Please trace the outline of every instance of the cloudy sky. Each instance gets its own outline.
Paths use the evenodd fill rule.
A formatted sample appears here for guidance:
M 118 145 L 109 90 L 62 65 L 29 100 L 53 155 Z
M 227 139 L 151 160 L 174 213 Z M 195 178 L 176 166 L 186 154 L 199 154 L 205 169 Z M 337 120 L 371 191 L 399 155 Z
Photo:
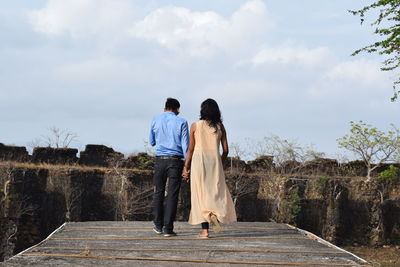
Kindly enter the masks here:
M 399 118 L 400 104 L 390 102 L 393 74 L 379 72 L 381 58 L 367 55 L 349 56 L 354 50 L 374 40 L 371 27 L 361 26 L 358 19 L 346 11 L 362 7 L 364 1 L 332 0 L 273 1 L 269 0 L 111 0 L 21 0 L 0 2 L 0 142 L 23 146 L 35 139 L 47 134 L 52 126 L 78 133 L 79 141 L 72 145 L 81 149 L 87 143 L 105 144 L 125 153 L 143 151 L 151 118 L 161 112 L 166 98 L 175 97 L 181 101 L 181 114 L 189 123 L 197 121 L 200 103 L 207 98 L 214 98 L 219 104 L 222 111 L 230 142 L 245 144 L 247 139 L 260 140 L 265 136 L 275 134 L 286 139 L 295 139 L 304 144 L 314 144 L 317 149 L 331 155 L 339 151 L 336 140 L 349 130 L 349 121 L 363 120 L 383 130 L 387 129 L 390 123 L 400 126 Z

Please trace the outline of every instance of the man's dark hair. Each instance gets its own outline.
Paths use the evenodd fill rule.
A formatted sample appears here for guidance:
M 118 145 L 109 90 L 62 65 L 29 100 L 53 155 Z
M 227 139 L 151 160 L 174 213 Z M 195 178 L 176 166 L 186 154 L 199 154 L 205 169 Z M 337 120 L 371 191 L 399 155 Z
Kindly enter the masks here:
M 165 109 L 170 110 L 176 110 L 180 108 L 180 104 L 178 100 L 173 98 L 167 98 L 167 100 L 165 104 Z

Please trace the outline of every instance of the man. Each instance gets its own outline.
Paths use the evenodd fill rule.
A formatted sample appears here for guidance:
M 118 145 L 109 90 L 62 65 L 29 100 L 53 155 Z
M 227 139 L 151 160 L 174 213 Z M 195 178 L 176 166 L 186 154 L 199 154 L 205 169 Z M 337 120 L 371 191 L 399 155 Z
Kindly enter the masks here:
M 176 215 L 179 192 L 182 179 L 183 160 L 186 156 L 189 140 L 188 125 L 186 120 L 178 116 L 180 107 L 179 101 L 173 98 L 168 98 L 165 104 L 164 113 L 154 118 L 151 124 L 149 139 L 151 145 L 156 147 L 156 152 L 155 167 L 153 181 L 155 188 L 153 203 L 154 223 L 154 232 L 158 234 L 164 234 L 165 237 L 175 236 L 176 234 L 173 230 L 173 225 Z M 168 178 L 167 196 L 165 198 L 165 189 Z M 164 208 L 164 197 L 166 203 Z

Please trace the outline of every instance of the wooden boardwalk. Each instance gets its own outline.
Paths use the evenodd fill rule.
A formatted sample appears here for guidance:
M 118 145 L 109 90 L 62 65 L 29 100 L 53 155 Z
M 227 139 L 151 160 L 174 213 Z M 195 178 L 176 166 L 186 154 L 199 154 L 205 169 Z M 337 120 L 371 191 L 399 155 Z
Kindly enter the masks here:
M 257 265 L 272 266 L 355 266 L 366 265 L 365 261 L 310 234 L 285 224 L 258 222 L 242 222 L 223 227 L 223 231 L 207 239 L 196 238 L 199 228 L 180 221 L 175 224 L 176 237 L 165 237 L 155 234 L 152 230 L 152 222 L 78 222 L 76 223 L 66 223 L 41 243 L 24 251 L 5 262 L 1 266 L 150 266 L 253 266 Z

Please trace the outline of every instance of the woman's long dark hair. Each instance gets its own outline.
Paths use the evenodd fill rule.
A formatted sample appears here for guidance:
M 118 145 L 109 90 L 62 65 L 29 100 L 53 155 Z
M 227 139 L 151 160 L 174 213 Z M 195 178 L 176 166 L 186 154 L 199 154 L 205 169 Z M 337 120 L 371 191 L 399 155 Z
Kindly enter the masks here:
M 221 113 L 218 105 L 216 101 L 212 99 L 207 99 L 201 104 L 200 119 L 201 120 L 206 120 L 210 126 L 214 128 L 216 133 L 218 129 L 218 128 L 222 123 Z

